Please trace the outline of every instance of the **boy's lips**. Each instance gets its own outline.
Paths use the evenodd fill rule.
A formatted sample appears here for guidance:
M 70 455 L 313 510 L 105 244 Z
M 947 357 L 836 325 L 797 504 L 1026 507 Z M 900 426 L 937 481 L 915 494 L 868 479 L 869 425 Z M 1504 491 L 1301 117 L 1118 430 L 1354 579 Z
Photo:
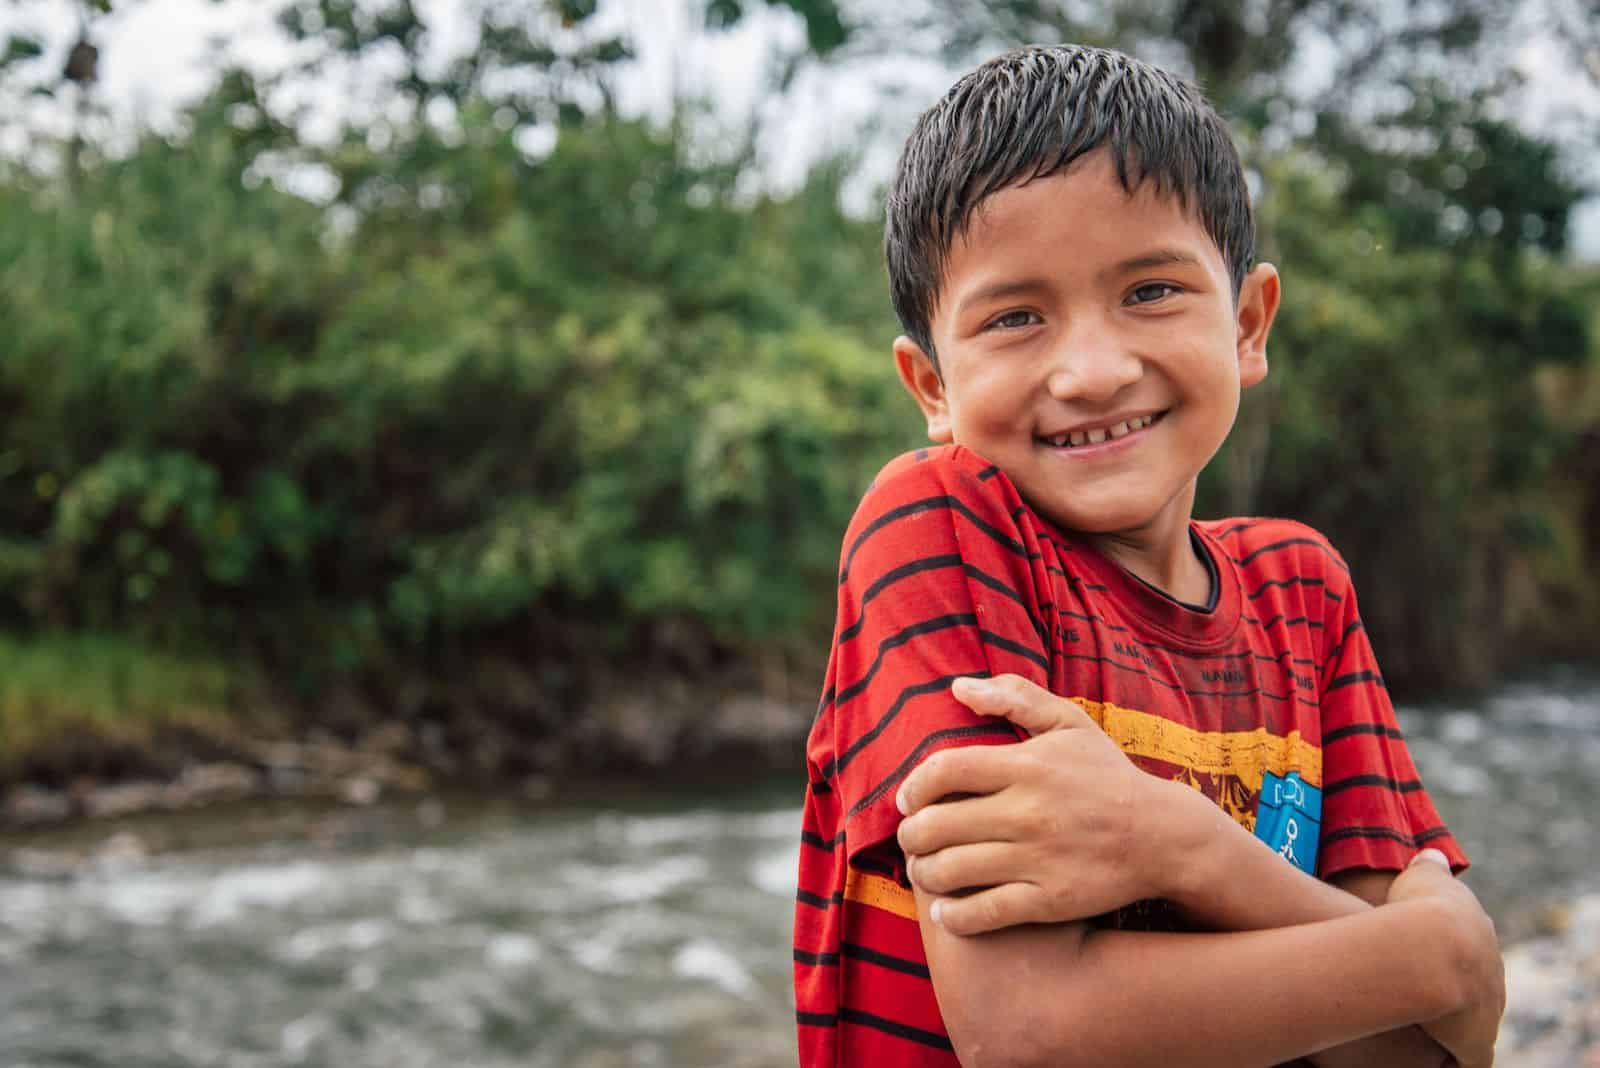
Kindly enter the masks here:
M 1038 438 L 1040 443 L 1058 451 L 1075 453 L 1099 452 L 1141 436 L 1166 415 L 1165 409 L 1064 431 L 1051 435 L 1043 435 Z

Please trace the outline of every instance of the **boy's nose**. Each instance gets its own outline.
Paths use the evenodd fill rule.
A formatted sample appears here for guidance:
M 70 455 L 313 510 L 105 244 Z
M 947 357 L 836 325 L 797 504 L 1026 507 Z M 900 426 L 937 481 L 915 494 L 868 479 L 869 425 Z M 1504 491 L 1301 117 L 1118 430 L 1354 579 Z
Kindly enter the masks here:
M 1143 376 L 1143 362 L 1111 331 L 1085 326 L 1065 333 L 1052 355 L 1053 362 L 1046 384 L 1051 397 L 1058 400 L 1099 402 L 1108 401 L 1124 388 L 1138 381 Z

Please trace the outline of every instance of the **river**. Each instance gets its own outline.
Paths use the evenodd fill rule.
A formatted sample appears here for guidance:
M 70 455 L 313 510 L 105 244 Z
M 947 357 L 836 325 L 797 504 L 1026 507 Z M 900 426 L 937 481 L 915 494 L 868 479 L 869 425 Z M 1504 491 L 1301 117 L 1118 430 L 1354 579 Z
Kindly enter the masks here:
M 789 942 L 801 780 L 796 777 L 741 784 L 731 777 L 670 788 L 591 787 L 543 801 L 449 797 L 340 809 L 262 802 L 201 813 L 147 817 L 0 840 L 0 1063 L 11 1068 L 337 1065 L 556 1068 L 770 1068 L 794 1064 Z M 1511 942 L 1534 931 L 1546 906 L 1600 886 L 1600 860 L 1592 817 L 1600 791 L 1600 678 L 1560 673 L 1459 702 L 1401 710 L 1401 720 L 1434 799 L 1476 863 L 1468 878 Z

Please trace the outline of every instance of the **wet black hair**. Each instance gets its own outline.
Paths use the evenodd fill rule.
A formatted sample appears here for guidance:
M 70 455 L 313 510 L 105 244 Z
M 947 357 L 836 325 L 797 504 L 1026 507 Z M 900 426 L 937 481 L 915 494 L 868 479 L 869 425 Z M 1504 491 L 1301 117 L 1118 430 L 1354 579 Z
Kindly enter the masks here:
M 894 307 L 906 332 L 938 366 L 930 330 L 949 253 L 984 199 L 1005 188 L 1055 174 L 1095 149 L 1108 149 L 1121 185 L 1131 194 L 1149 179 L 1160 194 L 1176 196 L 1186 211 L 1192 211 L 1218 247 L 1230 272 L 1235 299 L 1254 258 L 1254 225 L 1244 172 L 1226 124 L 1194 84 L 1117 51 L 1087 46 L 1023 47 L 992 59 L 958 80 L 941 100 L 919 118 L 901 154 L 887 200 L 884 246 Z

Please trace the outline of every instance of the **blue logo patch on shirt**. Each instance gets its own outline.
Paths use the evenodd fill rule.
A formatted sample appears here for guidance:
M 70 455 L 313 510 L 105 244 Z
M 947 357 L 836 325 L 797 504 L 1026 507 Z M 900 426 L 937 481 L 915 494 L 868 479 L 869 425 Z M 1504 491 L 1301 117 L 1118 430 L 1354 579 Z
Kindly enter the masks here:
M 1297 771 L 1282 777 L 1269 772 L 1264 774 L 1258 805 L 1255 835 L 1281 856 L 1309 874 L 1315 875 L 1321 819 L 1322 793 L 1320 789 L 1306 784 Z

